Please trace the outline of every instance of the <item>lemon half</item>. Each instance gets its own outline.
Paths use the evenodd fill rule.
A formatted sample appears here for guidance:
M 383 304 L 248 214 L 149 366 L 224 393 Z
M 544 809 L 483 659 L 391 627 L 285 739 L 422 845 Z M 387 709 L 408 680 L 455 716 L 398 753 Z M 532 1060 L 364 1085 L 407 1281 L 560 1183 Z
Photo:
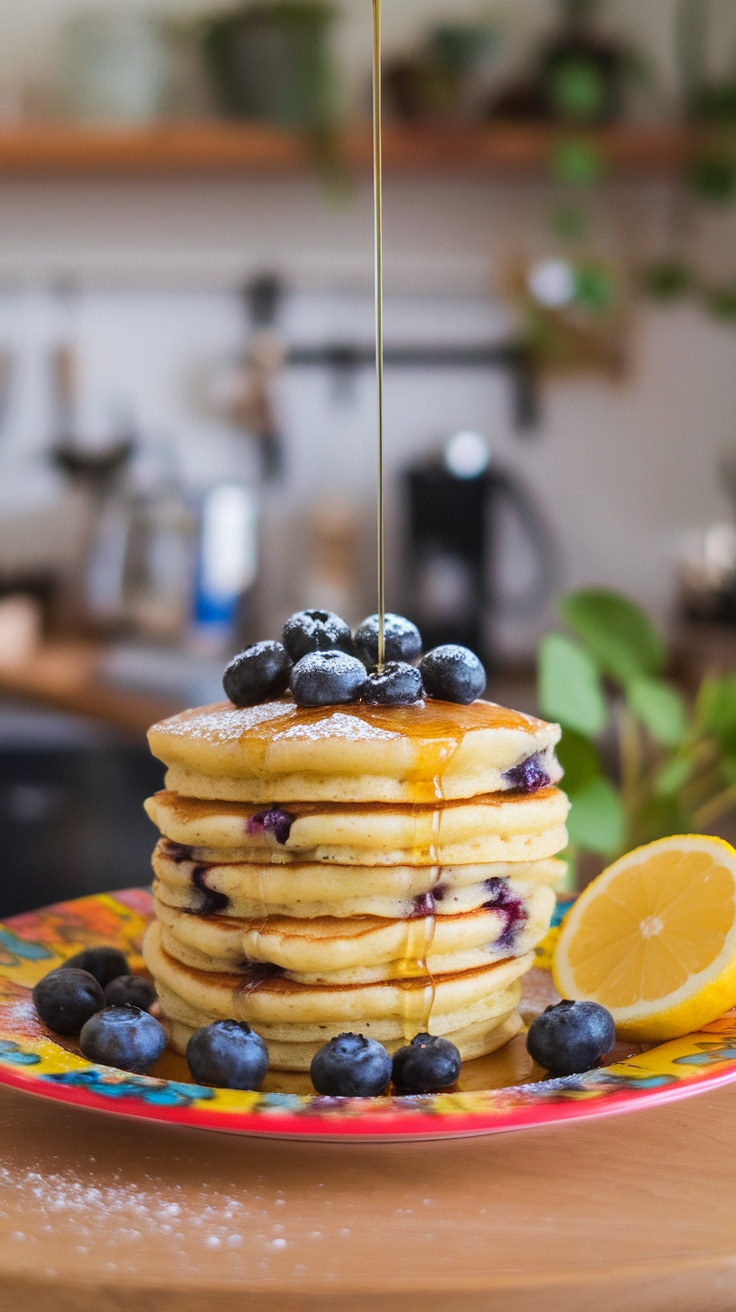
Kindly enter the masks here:
M 586 888 L 565 918 L 556 946 L 552 969 L 556 987 L 564 998 L 594 1000 L 612 1013 L 620 1037 L 654 1043 L 694 1032 L 736 1005 L 736 850 L 724 841 L 710 836 L 691 835 L 665 838 L 632 851 L 615 862 Z

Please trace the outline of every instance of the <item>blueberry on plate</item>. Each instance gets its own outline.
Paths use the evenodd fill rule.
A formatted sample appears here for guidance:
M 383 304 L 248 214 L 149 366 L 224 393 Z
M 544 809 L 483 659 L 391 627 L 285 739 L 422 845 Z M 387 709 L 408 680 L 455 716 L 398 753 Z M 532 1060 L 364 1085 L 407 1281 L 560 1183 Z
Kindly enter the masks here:
M 269 700 L 274 700 L 283 695 L 288 687 L 292 664 L 286 649 L 281 643 L 273 641 L 263 641 L 253 645 L 234 657 L 227 667 L 223 676 L 223 688 L 230 701 L 237 707 L 245 707 Z
M 343 619 L 333 612 L 322 610 L 305 610 L 293 614 L 286 622 L 282 634 L 283 643 L 292 660 L 296 662 L 309 653 L 317 651 L 340 650 L 348 654 L 354 654 L 351 628 Z
M 152 983 L 147 979 L 141 976 L 131 975 L 124 975 L 112 980 L 104 989 L 105 1006 L 123 1006 L 128 1005 L 137 1007 L 144 1011 L 149 1011 L 156 999 L 156 992 Z
M 128 960 L 122 952 L 111 947 L 101 946 L 83 950 L 66 960 L 60 969 L 73 968 L 84 970 L 93 975 L 104 989 L 112 979 L 129 973 L 129 967 Z
M 383 1092 L 391 1080 L 391 1057 L 385 1048 L 378 1041 L 351 1033 L 346 1033 L 332 1039 L 317 1052 L 312 1061 L 310 1071 L 313 1086 L 319 1094 L 335 1097 L 374 1097 Z
M 384 661 L 413 663 L 422 655 L 422 639 L 417 626 L 404 617 L 393 613 L 386 613 L 384 617 Z M 356 653 L 369 670 L 378 664 L 379 628 L 379 616 L 375 614 L 363 620 L 354 635 Z
M 213 1087 L 255 1091 L 260 1089 L 268 1069 L 269 1061 L 268 1049 L 263 1039 L 246 1023 L 233 1020 L 220 1020 L 200 1029 L 191 1036 L 186 1046 L 186 1058 L 192 1076 L 196 1082 Z
M 423 1094 L 440 1092 L 453 1086 L 457 1081 L 461 1067 L 461 1057 L 458 1048 L 447 1039 L 423 1033 L 416 1036 L 409 1045 L 402 1047 L 394 1054 L 392 1072 L 393 1081 L 398 1094 Z
M 103 990 L 97 979 L 88 971 L 72 967 L 66 967 L 51 971 L 36 984 L 32 992 L 32 999 L 40 1019 L 54 1032 L 66 1036 L 77 1035 L 87 1021 L 105 1006 Z
M 486 687 L 487 679 L 483 665 L 474 653 L 462 646 L 447 644 L 436 648 L 426 654 L 420 663 L 419 667 L 426 693 L 432 698 L 460 704 L 469 704 L 482 695 Z
M 416 667 L 404 662 L 388 662 L 380 672 L 376 670 L 369 673 L 360 694 L 362 701 L 378 705 L 397 705 L 414 703 L 422 698 L 423 688 L 421 676 Z
M 615 1025 L 611 1014 L 602 1006 L 590 1001 L 564 1001 L 548 1007 L 531 1024 L 527 1037 L 527 1049 L 535 1062 L 555 1076 L 561 1076 L 582 1073 L 596 1067 L 603 1056 L 611 1050 L 615 1041 Z
M 144 1074 L 153 1064 L 166 1048 L 166 1035 L 162 1026 L 155 1018 L 136 1006 L 108 1006 L 91 1017 L 82 1028 L 79 1041 L 81 1052 L 88 1060 L 137 1074 Z
M 366 678 L 365 668 L 358 659 L 336 650 L 314 652 L 305 656 L 294 666 L 291 677 L 291 688 L 294 699 L 300 707 L 315 707 L 351 703 L 358 699 Z

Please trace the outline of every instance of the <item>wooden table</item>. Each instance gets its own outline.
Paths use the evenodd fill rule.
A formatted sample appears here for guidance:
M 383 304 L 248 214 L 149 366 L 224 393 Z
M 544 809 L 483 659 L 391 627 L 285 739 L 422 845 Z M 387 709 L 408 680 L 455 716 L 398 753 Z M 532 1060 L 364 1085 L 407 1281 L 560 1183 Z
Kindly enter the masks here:
M 239 1138 L 130 1121 L 49 1103 L 8 1089 L 0 1090 L 0 1309 L 4 1312 L 304 1312 L 603 1312 L 711 1312 L 736 1308 L 736 1087 L 674 1105 L 589 1123 L 462 1141 L 408 1145 L 318 1145 Z

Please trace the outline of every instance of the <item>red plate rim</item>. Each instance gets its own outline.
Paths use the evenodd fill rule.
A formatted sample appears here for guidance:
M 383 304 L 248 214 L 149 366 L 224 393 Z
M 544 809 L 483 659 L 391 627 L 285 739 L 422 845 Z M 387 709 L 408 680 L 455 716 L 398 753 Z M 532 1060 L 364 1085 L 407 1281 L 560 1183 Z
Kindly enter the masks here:
M 487 1091 L 374 1099 L 327 1099 L 294 1094 L 243 1094 L 247 1108 L 217 1103 L 217 1094 L 180 1081 L 131 1075 L 73 1058 L 69 1069 L 43 1069 L 51 1035 L 34 1021 L 35 1028 L 11 1019 L 20 1002 L 23 1013 L 31 985 L 15 979 L 12 999 L 0 1000 L 0 1084 L 54 1101 L 122 1116 L 221 1132 L 318 1141 L 415 1141 L 492 1134 L 620 1114 L 641 1108 L 656 1107 L 736 1082 L 736 1013 L 731 1013 L 699 1033 L 675 1040 L 606 1068 L 576 1076 Z M 65 956 L 96 941 L 110 942 L 110 923 L 118 919 L 119 945 L 130 950 L 150 910 L 150 895 L 140 889 L 63 902 L 0 924 L 0 936 L 48 948 L 63 942 Z M 94 939 L 95 917 L 107 917 L 105 937 Z M 13 968 L 0 964 L 0 980 L 13 980 Z M 53 1044 L 53 1053 L 66 1057 L 63 1048 Z M 45 944 L 28 930 L 45 933 Z M 63 920 L 64 938 L 55 937 Z M 30 1074 L 29 1061 L 41 1068 Z
M 295 1115 L 274 1110 L 242 1113 L 230 1112 L 225 1116 L 197 1108 L 162 1108 L 135 1099 L 111 1102 L 108 1098 L 79 1089 L 66 1088 L 44 1081 L 26 1079 L 0 1065 L 0 1084 L 37 1096 L 103 1113 L 225 1133 L 328 1142 L 337 1140 L 402 1141 L 468 1137 L 540 1128 L 554 1123 L 598 1119 L 639 1109 L 655 1108 L 736 1083 L 736 1060 L 731 1068 L 712 1072 L 662 1088 L 622 1092 L 579 1101 L 552 1102 L 500 1114 L 454 1113 L 451 1118 L 434 1114 L 431 1108 L 400 1108 L 379 1115 L 371 1110 L 372 1100 L 351 1100 L 352 1105 L 363 1101 L 365 1107 L 347 1119 L 326 1111 L 321 1115 Z

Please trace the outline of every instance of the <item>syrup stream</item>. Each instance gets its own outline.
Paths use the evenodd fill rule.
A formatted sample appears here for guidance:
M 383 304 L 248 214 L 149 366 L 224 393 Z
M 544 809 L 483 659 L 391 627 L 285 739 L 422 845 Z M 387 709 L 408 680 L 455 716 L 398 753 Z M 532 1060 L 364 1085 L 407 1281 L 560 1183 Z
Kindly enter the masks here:
M 377 415 L 377 554 L 379 628 L 378 639 L 378 670 L 382 672 L 385 660 L 385 562 L 383 436 L 384 424 L 383 370 L 384 338 L 383 289 L 383 204 L 382 181 L 382 108 L 381 63 L 381 0 L 372 0 L 373 16 L 373 139 L 374 207 L 375 285 Z

